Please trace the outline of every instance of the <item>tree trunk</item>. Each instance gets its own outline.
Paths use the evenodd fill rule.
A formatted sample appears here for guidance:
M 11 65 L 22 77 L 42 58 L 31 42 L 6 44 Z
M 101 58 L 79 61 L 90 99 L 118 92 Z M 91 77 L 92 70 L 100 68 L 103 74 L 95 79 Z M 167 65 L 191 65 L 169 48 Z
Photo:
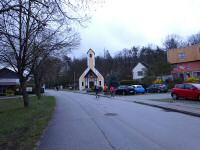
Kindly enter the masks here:
M 20 83 L 22 95 L 23 97 L 24 107 L 28 107 L 29 105 L 29 99 L 28 94 L 26 90 L 26 86 L 24 82 L 22 82 Z
M 41 97 L 41 90 L 40 92 L 41 87 L 39 83 L 38 82 L 35 86 L 35 90 L 37 98 L 40 99 Z
M 41 82 L 39 76 L 37 72 L 35 72 L 34 75 L 35 89 L 35 91 L 38 101 L 41 97 L 41 90 L 40 92 L 41 88 Z

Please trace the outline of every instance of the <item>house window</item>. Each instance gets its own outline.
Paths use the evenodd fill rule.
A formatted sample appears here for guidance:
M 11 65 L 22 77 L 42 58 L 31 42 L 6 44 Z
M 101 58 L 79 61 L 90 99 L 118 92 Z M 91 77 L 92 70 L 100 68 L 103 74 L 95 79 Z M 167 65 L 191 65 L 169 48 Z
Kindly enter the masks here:
M 99 81 L 99 85 L 101 86 L 101 81 Z
M 138 76 L 143 76 L 143 71 L 139 71 L 137 72 Z
M 82 82 L 82 86 L 84 86 L 84 82 Z
M 173 64 L 172 67 L 173 69 L 177 69 L 178 67 L 178 65 L 177 64 Z
M 92 54 L 88 55 L 91 57 L 92 57 Z
M 200 72 L 193 72 L 193 76 L 199 79 L 200 79 Z
M 178 58 L 181 59 L 185 59 L 186 58 L 186 54 L 184 52 L 180 52 L 179 54 L 178 52 Z

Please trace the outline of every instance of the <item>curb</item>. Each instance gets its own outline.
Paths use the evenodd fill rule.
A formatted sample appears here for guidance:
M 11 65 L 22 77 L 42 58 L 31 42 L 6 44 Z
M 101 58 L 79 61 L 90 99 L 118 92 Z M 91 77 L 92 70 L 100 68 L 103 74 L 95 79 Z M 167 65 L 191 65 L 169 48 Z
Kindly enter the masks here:
M 75 92 L 73 90 L 73 93 L 85 94 L 90 95 L 94 95 L 95 97 L 95 94 L 91 93 L 87 93 Z M 101 97 L 112 98 L 110 96 L 104 95 L 98 95 Z
M 153 107 L 160 108 L 166 110 L 180 113 L 192 116 L 196 117 L 200 117 L 200 114 L 198 113 L 191 112 L 183 110 L 179 110 L 174 108 L 166 107 L 154 104 L 147 103 L 143 102 L 134 101 L 134 103 L 145 105 Z

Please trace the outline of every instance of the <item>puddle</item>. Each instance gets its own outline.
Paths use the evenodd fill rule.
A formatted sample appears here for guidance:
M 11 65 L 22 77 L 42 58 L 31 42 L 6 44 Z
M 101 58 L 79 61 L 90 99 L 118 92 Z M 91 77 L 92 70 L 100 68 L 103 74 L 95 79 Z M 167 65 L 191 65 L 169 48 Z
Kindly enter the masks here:
M 119 114 L 115 113 L 107 113 L 103 115 L 107 116 L 117 116 Z

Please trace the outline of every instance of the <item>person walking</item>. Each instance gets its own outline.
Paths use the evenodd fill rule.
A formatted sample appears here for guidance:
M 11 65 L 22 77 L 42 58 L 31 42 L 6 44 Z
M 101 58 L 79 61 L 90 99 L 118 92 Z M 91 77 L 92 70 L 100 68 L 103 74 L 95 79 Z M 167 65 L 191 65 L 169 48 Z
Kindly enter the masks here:
M 111 84 L 110 89 L 111 98 L 112 97 L 114 97 L 114 88 Z
M 105 83 L 103 91 L 104 93 L 105 96 L 107 92 L 107 85 Z
M 99 93 L 99 88 L 96 84 L 95 88 L 95 92 L 96 98 L 99 98 L 98 91 Z
M 57 85 L 56 88 L 57 92 L 59 89 Z

